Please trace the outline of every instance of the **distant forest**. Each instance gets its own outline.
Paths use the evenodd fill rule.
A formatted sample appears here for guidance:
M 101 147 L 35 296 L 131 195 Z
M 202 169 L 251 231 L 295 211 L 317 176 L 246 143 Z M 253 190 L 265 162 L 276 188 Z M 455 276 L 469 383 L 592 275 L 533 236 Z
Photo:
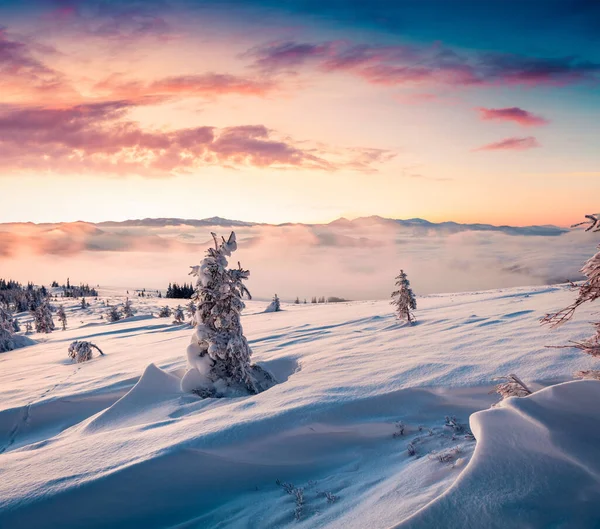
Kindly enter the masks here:
M 194 288 L 191 283 L 189 285 L 185 283 L 179 286 L 177 283 L 169 283 L 166 293 L 166 298 L 187 299 L 191 299 L 192 295 L 194 292 Z

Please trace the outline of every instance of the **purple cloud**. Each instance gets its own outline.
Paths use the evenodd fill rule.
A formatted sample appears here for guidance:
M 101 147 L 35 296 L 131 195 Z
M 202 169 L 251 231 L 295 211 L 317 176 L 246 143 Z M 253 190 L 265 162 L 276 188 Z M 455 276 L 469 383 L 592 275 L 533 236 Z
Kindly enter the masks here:
M 511 121 L 523 126 L 534 126 L 545 125 L 549 123 L 549 121 L 542 117 L 531 113 L 518 107 L 514 107 L 497 109 L 493 109 L 481 107 L 477 109 L 480 114 L 480 119 L 488 121 Z
M 330 41 L 315 44 L 294 42 L 274 43 L 251 49 L 246 55 L 254 58 L 253 66 L 264 71 L 290 71 L 309 64 L 324 72 L 346 72 L 359 76 L 371 83 L 393 86 L 409 84 L 425 84 L 459 86 L 489 85 L 560 86 L 576 83 L 598 81 L 600 77 L 600 64 L 580 60 L 575 57 L 549 58 L 539 57 L 528 57 L 515 54 L 485 53 L 459 53 L 438 43 L 431 46 L 417 46 L 397 45 L 393 46 L 361 45 L 338 41 Z

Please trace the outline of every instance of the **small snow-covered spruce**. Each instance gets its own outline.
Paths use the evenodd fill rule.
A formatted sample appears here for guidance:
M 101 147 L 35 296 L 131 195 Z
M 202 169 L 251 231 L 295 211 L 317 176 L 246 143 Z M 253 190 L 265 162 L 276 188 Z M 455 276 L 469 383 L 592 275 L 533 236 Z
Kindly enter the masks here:
M 121 312 L 118 306 L 114 305 L 108 305 L 108 310 L 106 314 L 106 320 L 112 323 L 112 322 L 116 322 L 120 320 L 121 320 L 122 316 Z
M 173 310 L 174 319 L 173 323 L 179 324 L 184 323 L 185 317 L 183 308 L 180 304 Z
M 132 317 L 135 313 L 134 308 L 133 310 L 131 299 L 130 301 L 127 297 L 122 309 L 123 313 L 123 316 L 126 318 Z
M 272 301 L 265 310 L 265 312 L 276 312 L 281 311 L 280 303 L 280 299 L 278 298 L 277 294 L 275 294 L 272 300 Z
M 92 350 L 94 347 L 101 355 L 105 355 L 100 349 L 100 348 L 94 344 L 87 341 L 81 340 L 79 341 L 75 341 L 70 344 L 68 350 L 68 356 L 73 360 L 79 363 L 91 360 L 93 351 Z
M 40 305 L 35 308 L 31 313 L 34 319 L 36 330 L 36 332 L 41 333 L 50 333 L 56 328 L 54 323 L 50 306 L 47 301 L 48 300 L 43 300 Z
M 81 308 L 84 309 L 88 308 L 89 307 L 89 303 L 87 303 L 85 297 L 83 297 L 81 303 Z
M 238 262 L 238 268 L 228 268 L 228 258 L 237 248 L 235 233 L 233 231 L 228 239 L 218 240 L 216 234 L 212 234 L 215 246 L 207 250 L 206 255 L 199 265 L 192 267 L 191 275 L 197 278 L 195 292 L 193 298 L 198 307 L 197 314 L 198 321 L 187 352 L 189 369 L 182 380 L 182 390 L 195 392 L 201 395 L 223 396 L 244 393 L 256 394 L 272 386 L 276 382 L 269 373 L 258 366 L 250 363 L 251 350 L 243 333 L 240 317 L 244 306 L 243 295 L 251 296 L 243 282 L 249 277 L 249 271 L 243 269 Z
M 15 348 L 15 344 L 13 340 L 14 334 L 14 330 L 12 322 L 12 315 L 0 305 L 0 352 L 5 352 L 13 350 Z
M 194 302 L 195 301 L 190 301 L 186 306 L 186 312 L 190 320 L 190 324 L 193 326 L 197 325 L 196 324 L 196 314 L 197 308 Z
M 498 383 L 490 393 L 498 393 L 502 398 L 502 400 L 513 396 L 524 397 L 533 393 L 518 376 L 514 374 L 509 374 L 508 376 L 498 377 L 493 380 L 501 380 L 504 382 Z
M 396 287 L 399 287 L 391 295 L 392 299 L 391 304 L 395 306 L 398 317 L 401 320 L 405 320 L 410 324 L 414 323 L 416 320 L 412 312 L 417 308 L 416 300 L 409 281 L 405 272 L 402 269 L 396 279 Z
M 29 321 L 27 321 L 26 324 L 26 334 L 31 334 L 29 333 L 33 332 L 33 327 L 31 322 Z
M 172 313 L 172 312 L 169 306 L 162 306 L 158 314 L 159 317 L 163 318 L 170 317 Z
M 67 318 L 66 314 L 62 305 L 60 305 L 57 311 L 57 317 L 60 322 L 62 326 L 62 331 L 66 330 L 67 326 Z

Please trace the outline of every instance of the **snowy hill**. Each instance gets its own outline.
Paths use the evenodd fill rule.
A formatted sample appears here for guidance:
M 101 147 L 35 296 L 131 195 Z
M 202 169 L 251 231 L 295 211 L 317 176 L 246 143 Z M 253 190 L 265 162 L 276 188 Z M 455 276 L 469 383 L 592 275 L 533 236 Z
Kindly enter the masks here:
M 598 456 L 597 406 L 600 384 L 594 381 L 563 384 L 490 410 L 498 396 L 489 394 L 493 378 L 515 372 L 535 390 L 571 379 L 573 370 L 592 368 L 594 361 L 571 349 L 546 349 L 589 335 L 589 309 L 583 308 L 575 321 L 556 331 L 538 325 L 539 317 L 570 302 L 573 294 L 562 287 L 550 286 L 419 297 L 418 324 L 409 328 L 396 322 L 387 300 L 331 304 L 282 304 L 283 312 L 264 313 L 267 302 L 250 301 L 242 319 L 256 361 L 274 374 L 280 384 L 256 396 L 232 399 L 202 399 L 178 392 L 191 327 L 155 317 L 159 304 L 177 305 L 179 300 L 133 299 L 137 315 L 113 324 L 99 318 L 106 309 L 99 300 L 83 311 L 75 301 L 66 301 L 69 329 L 31 337 L 40 343 L 0 355 L 0 527 L 20 528 L 51 527 L 321 528 L 452 527 L 521 527 L 509 515 L 527 511 L 527 527 L 547 527 L 547 520 L 570 520 L 564 527 L 593 527 L 594 506 L 600 499 Z M 92 340 L 107 354 L 81 365 L 67 359 L 67 346 L 75 339 Z M 124 300 L 124 291 L 101 289 L 102 298 L 112 303 Z M 565 497 L 565 490 L 581 482 L 581 495 Z M 502 485 L 521 482 L 517 497 Z M 447 426 L 445 416 L 455 416 L 460 427 Z

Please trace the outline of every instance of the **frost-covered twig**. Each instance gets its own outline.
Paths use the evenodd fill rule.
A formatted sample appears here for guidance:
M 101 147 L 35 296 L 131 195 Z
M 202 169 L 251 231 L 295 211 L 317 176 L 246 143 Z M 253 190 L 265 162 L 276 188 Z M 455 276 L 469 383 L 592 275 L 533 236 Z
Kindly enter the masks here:
M 577 371 L 574 375 L 576 378 L 586 379 L 599 380 L 600 382 L 600 370 L 585 370 L 581 371 Z
M 498 377 L 493 380 L 505 380 L 505 382 L 496 385 L 494 389 L 488 393 L 490 394 L 496 392 L 504 399 L 512 396 L 523 397 L 531 394 L 532 392 L 516 374 L 509 374 L 508 376 Z
M 435 452 L 435 451 L 429 454 L 429 459 L 438 461 L 441 463 L 452 463 L 461 452 L 461 448 L 457 446 L 453 448 L 439 453 Z

